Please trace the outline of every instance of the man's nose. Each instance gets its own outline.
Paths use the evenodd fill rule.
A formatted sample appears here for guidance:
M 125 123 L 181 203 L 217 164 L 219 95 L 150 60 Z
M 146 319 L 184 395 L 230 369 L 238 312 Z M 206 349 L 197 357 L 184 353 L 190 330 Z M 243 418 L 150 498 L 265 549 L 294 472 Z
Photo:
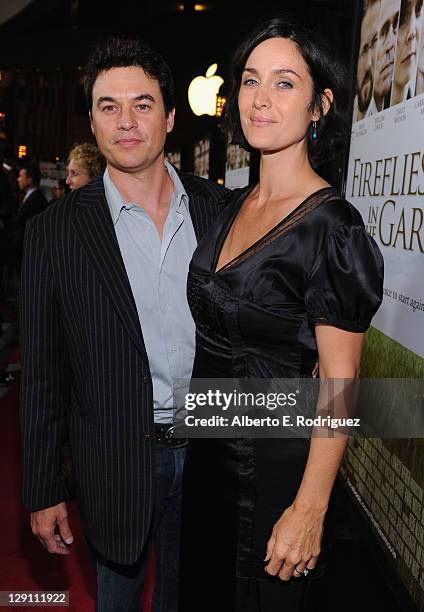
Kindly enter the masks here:
M 415 38 L 417 34 L 418 21 L 416 17 L 414 9 L 413 11 L 412 9 L 410 18 L 408 23 L 408 27 L 407 40 L 408 42 Z
M 135 116 L 131 109 L 122 109 L 119 116 L 118 124 L 118 128 L 128 130 L 137 127 L 137 121 Z

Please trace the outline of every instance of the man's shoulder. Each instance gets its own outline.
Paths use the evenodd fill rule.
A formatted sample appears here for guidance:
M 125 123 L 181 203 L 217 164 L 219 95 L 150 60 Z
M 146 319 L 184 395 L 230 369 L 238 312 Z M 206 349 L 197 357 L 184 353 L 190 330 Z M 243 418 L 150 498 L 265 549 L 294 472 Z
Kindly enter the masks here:
M 43 193 L 39 187 L 36 187 L 30 194 L 28 197 L 28 200 L 43 200 L 47 201 Z
M 98 177 L 85 186 L 69 193 L 59 200 L 50 204 L 43 212 L 37 215 L 30 220 L 32 229 L 47 230 L 55 228 L 55 232 L 61 227 L 66 226 L 71 218 L 75 213 L 76 208 L 81 205 L 84 206 L 89 206 L 104 196 L 104 190 L 102 177 Z
M 181 172 L 179 170 L 178 174 L 189 197 L 194 196 L 202 197 L 206 199 L 219 200 L 223 198 L 230 191 L 226 188 L 208 179 L 202 178 L 189 173 Z
M 41 190 L 37 187 L 26 199 L 23 203 L 24 206 L 35 208 L 42 208 L 48 204 L 46 199 L 44 195 Z

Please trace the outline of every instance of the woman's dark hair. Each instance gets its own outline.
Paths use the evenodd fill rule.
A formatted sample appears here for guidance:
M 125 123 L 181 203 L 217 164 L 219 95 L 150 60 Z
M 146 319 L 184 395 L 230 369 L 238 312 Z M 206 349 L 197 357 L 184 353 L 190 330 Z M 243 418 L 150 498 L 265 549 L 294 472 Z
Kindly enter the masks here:
M 137 39 L 111 37 L 100 43 L 92 50 L 85 69 L 84 84 L 84 90 L 88 107 L 91 113 L 93 101 L 92 94 L 94 84 L 100 73 L 113 68 L 134 66 L 142 68 L 148 76 L 158 81 L 162 94 L 166 115 L 173 109 L 175 105 L 172 73 L 164 58 L 145 42 Z
M 316 130 L 316 138 L 313 138 L 312 130 L 309 131 L 308 142 L 308 154 L 312 166 L 316 167 L 332 158 L 337 151 L 337 145 L 345 141 L 347 133 L 347 125 L 344 106 L 348 106 L 349 94 L 345 70 L 335 58 L 328 45 L 310 30 L 296 21 L 292 16 L 284 14 L 264 21 L 257 28 L 237 49 L 232 59 L 230 92 L 225 108 L 226 125 L 234 144 L 238 144 L 248 150 L 252 150 L 244 136 L 241 125 L 238 104 L 238 98 L 243 70 L 252 51 L 261 43 L 271 38 L 282 38 L 294 41 L 308 68 L 313 84 L 313 91 L 309 109 L 319 109 L 320 115 Z M 332 89 L 334 100 L 327 114 L 323 115 L 322 96 L 326 88 Z

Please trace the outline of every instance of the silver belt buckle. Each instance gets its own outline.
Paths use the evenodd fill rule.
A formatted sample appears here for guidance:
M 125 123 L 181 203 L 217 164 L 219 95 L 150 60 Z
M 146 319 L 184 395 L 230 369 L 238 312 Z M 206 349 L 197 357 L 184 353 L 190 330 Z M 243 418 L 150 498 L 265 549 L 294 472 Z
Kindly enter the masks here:
M 178 425 L 171 425 L 165 432 L 165 438 L 168 442 L 172 442 L 174 443 L 169 445 L 173 447 L 174 448 L 179 448 L 184 447 L 188 445 L 188 439 L 186 438 L 176 438 L 174 437 L 174 433 Z

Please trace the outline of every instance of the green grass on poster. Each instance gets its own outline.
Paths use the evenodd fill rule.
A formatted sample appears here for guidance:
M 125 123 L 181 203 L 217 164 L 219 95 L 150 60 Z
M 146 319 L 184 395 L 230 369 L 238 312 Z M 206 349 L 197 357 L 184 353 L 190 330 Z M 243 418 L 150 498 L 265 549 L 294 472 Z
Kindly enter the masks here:
M 424 359 L 420 357 L 394 340 L 388 337 L 375 328 L 371 327 L 366 334 L 366 339 L 362 358 L 361 369 L 361 377 L 368 378 L 424 378 Z

